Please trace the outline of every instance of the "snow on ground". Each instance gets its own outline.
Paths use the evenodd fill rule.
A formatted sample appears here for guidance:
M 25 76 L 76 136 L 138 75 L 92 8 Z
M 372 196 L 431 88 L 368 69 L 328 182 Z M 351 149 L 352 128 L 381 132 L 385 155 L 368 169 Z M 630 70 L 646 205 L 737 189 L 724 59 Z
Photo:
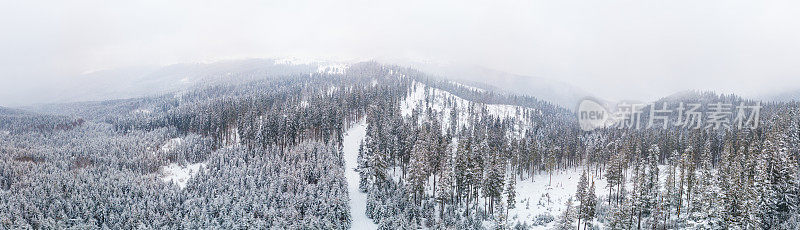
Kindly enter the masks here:
M 177 164 L 173 163 L 162 168 L 162 174 L 161 179 L 168 183 L 174 183 L 181 189 L 185 188 L 188 181 L 194 175 L 199 171 L 201 167 L 205 167 L 207 165 L 204 163 L 200 163 L 190 164 L 185 166 L 181 166 Z
M 521 223 L 527 223 L 530 227 L 538 215 L 548 213 L 554 218 L 553 221 L 543 226 L 532 226 L 532 229 L 552 229 L 565 208 L 567 199 L 573 196 L 573 206 L 580 204 L 574 197 L 580 177 L 584 168 L 572 168 L 565 170 L 559 170 L 553 173 L 551 184 L 549 174 L 545 172 L 535 174 L 532 178 L 528 177 L 524 178 L 517 178 L 516 191 L 516 199 L 517 203 L 515 209 L 509 210 L 509 224 L 515 225 L 518 221 Z M 608 193 L 607 182 L 604 177 L 605 174 L 596 175 L 593 173 L 595 169 L 593 165 L 589 171 L 589 183 L 586 187 L 590 187 L 593 181 L 595 184 L 595 193 L 599 203 L 607 199 Z M 667 181 L 668 165 L 659 165 L 659 178 L 661 185 L 661 191 L 664 190 L 663 184 Z M 633 188 L 631 170 L 633 169 L 625 169 L 626 187 L 629 190 Z M 594 224 L 598 226 L 602 229 L 604 223 L 600 223 L 595 220 Z
M 457 123 L 458 127 L 469 126 L 469 108 L 479 112 L 481 107 L 482 103 L 476 103 L 463 99 L 448 92 L 437 88 L 429 87 L 422 83 L 414 82 L 411 91 L 401 103 L 401 112 L 403 116 L 410 116 L 415 108 L 424 108 L 428 102 L 432 110 L 441 116 L 443 130 L 449 126 L 451 118 L 450 114 L 453 110 L 452 106 L 448 105 L 448 101 L 452 101 L 458 111 Z M 518 122 L 515 132 L 518 135 L 523 134 L 528 127 L 534 127 L 529 119 L 525 119 L 523 115 L 526 111 L 530 113 L 536 112 L 535 109 L 512 105 L 498 104 L 485 104 L 488 114 L 504 119 L 511 118 L 516 118 Z M 426 101 L 426 95 L 429 95 L 430 101 Z
M 359 182 L 360 178 L 358 172 L 356 172 L 358 151 L 361 142 L 366 135 L 366 120 L 362 119 L 359 123 L 348 129 L 344 136 L 343 145 L 343 149 L 345 164 L 345 175 L 348 186 L 349 203 L 352 222 L 351 229 L 377 229 L 377 225 L 374 224 L 373 221 L 366 216 L 366 206 L 367 194 L 359 192 Z
M 543 226 L 533 226 L 533 229 L 552 229 L 566 206 L 567 199 L 575 195 L 583 168 L 571 168 L 566 170 L 559 170 L 553 173 L 551 182 L 549 174 L 545 172 L 534 175 L 533 178 L 524 178 L 522 181 L 518 176 L 516 187 L 516 208 L 509 211 L 509 222 L 513 226 L 518 221 L 521 223 L 526 222 L 530 227 L 538 215 L 548 213 L 554 218 L 553 221 Z M 594 181 L 596 189 L 595 193 L 598 197 L 604 194 L 606 183 L 601 177 L 594 177 Z M 589 187 L 593 178 L 590 172 Z M 573 205 L 577 205 L 579 202 L 573 199 Z
M 200 167 L 205 167 L 206 163 L 196 163 L 183 166 L 173 163 L 168 165 L 161 168 L 159 178 L 163 181 L 167 183 L 175 183 L 179 188 L 184 189 L 188 181 L 191 177 L 199 171 Z M 177 137 L 178 138 L 173 138 L 166 141 L 160 147 L 158 152 L 154 152 L 153 154 L 163 153 L 167 153 L 173 150 L 179 146 L 183 144 L 183 138 Z

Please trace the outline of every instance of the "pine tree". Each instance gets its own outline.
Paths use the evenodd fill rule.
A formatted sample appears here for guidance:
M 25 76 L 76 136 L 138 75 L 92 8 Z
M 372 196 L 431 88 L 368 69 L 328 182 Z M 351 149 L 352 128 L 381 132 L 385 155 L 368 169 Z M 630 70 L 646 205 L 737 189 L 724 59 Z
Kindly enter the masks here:
M 718 224 L 719 206 L 718 195 L 720 192 L 717 186 L 719 183 L 717 182 L 718 178 L 715 172 L 712 162 L 712 153 L 711 140 L 707 138 L 704 147 L 701 152 L 699 160 L 700 175 L 695 184 L 695 194 L 692 202 L 693 206 L 692 210 L 692 219 L 697 222 L 708 224 L 711 226 Z
M 505 167 L 504 163 L 499 161 L 498 156 L 494 155 L 495 156 L 490 156 L 491 160 L 487 162 L 487 169 L 483 184 L 485 185 L 482 190 L 484 197 L 488 199 L 488 205 L 489 203 L 488 212 L 493 213 L 495 208 L 495 204 L 501 202 L 501 196 L 503 192 L 504 174 L 505 176 Z
M 515 176 L 508 176 L 506 184 L 507 186 L 505 190 L 506 194 L 508 209 L 507 207 L 508 210 L 517 208 L 516 207 L 516 190 L 515 185 L 516 187 L 516 181 L 514 177 Z
M 660 181 L 659 183 L 658 155 L 660 152 L 658 145 L 652 145 L 648 150 L 648 155 L 647 162 L 648 162 L 646 178 L 645 178 L 642 197 L 642 208 L 643 216 L 648 217 L 654 216 L 653 215 L 657 205 L 660 188 L 659 189 Z
M 587 193 L 588 179 L 587 170 L 583 170 L 582 174 L 579 181 L 575 196 L 574 196 L 579 203 L 577 209 L 576 208 L 577 214 L 577 225 L 580 227 L 581 220 L 586 220 L 588 217 L 586 212 L 587 210 L 586 204 L 587 206 Z
M 663 204 L 661 209 L 664 225 L 666 225 L 671 216 L 672 210 L 679 206 L 681 197 L 678 190 L 681 189 L 677 181 L 677 177 L 676 173 L 677 169 L 676 162 L 677 151 L 673 151 L 668 158 L 668 166 L 667 177 L 664 186 L 665 188 L 662 196 L 663 200 Z M 678 188 L 675 188 L 677 184 Z
M 359 146 L 359 153 L 357 157 L 357 170 L 359 173 L 359 190 L 362 192 L 367 192 L 367 188 L 369 183 L 368 178 L 372 173 L 372 169 L 373 169 L 370 165 L 369 160 L 371 157 L 371 153 L 366 150 L 372 148 L 364 148 L 367 143 L 371 144 L 371 137 L 366 136 Z
M 451 202 L 453 198 L 453 182 L 454 172 L 452 164 L 452 160 L 448 157 L 445 164 L 443 169 L 442 174 L 439 178 L 439 182 L 436 187 L 437 193 L 437 199 L 440 204 L 440 219 L 444 219 L 443 217 L 444 215 L 445 205 Z
M 416 204 L 420 204 L 422 198 L 424 194 L 424 186 L 428 177 L 427 170 L 425 162 L 426 150 L 422 146 L 424 145 L 417 145 L 412 153 L 411 161 L 410 163 L 408 175 L 410 189 L 413 196 Z
M 775 228 L 783 221 L 788 219 L 797 212 L 798 205 L 797 192 L 798 192 L 796 176 L 797 174 L 797 161 L 792 159 L 789 154 L 787 146 L 784 140 L 785 134 L 775 133 L 764 143 L 763 161 L 762 159 L 760 170 L 764 175 L 759 181 L 761 188 L 760 214 L 761 224 L 763 228 Z
M 720 190 L 717 194 L 718 205 L 713 209 L 717 210 L 719 218 L 719 225 L 729 229 L 731 226 L 740 227 L 741 205 L 740 201 L 744 196 L 740 190 L 741 178 L 739 161 L 744 159 L 737 158 L 731 142 L 727 142 L 720 158 L 719 169 L 717 174 L 716 187 Z
M 606 226 L 610 229 L 629 229 L 631 225 L 626 225 L 626 221 L 628 220 L 630 214 L 625 211 L 627 211 L 629 207 L 621 205 L 620 206 L 616 206 L 611 209 L 611 213 L 610 222 Z
M 684 205 L 687 211 L 692 208 L 692 195 L 694 192 L 695 176 L 694 151 L 691 145 L 686 148 L 687 149 L 683 152 L 683 156 L 681 158 L 681 179 L 680 194 L 681 198 L 678 200 L 679 204 L 678 206 L 677 213 L 678 218 L 680 218 Z M 685 195 L 686 199 L 683 198 Z
M 575 220 L 573 206 L 573 200 L 571 196 L 566 202 L 566 206 L 559 219 L 558 223 L 556 223 L 555 229 L 560 230 L 572 230 L 574 225 Z
M 636 160 L 634 164 L 632 182 L 634 186 L 632 190 L 631 201 L 633 212 L 631 218 L 636 218 L 636 228 L 641 230 L 641 222 L 644 216 L 647 202 L 645 197 L 648 191 L 646 189 L 646 166 L 643 160 L 639 159 L 638 154 Z
M 742 222 L 742 226 L 747 229 L 755 229 L 761 227 L 761 223 L 760 214 L 761 210 L 759 204 L 762 195 L 761 190 L 763 184 L 759 182 L 762 177 L 763 173 L 758 173 L 761 160 L 761 151 L 755 141 L 752 140 L 746 152 L 747 156 L 745 159 L 746 164 L 744 172 L 746 183 L 744 186 L 743 197 L 741 197 L 743 201 L 743 210 L 744 216 Z
M 591 186 L 588 190 L 587 195 L 584 197 L 585 205 L 581 204 L 585 210 L 583 211 L 584 217 L 584 229 L 587 229 L 587 227 L 592 227 L 591 221 L 595 218 L 596 211 L 597 199 L 595 193 L 595 186 L 593 181 L 591 185 Z
M 623 171 L 625 167 L 625 156 L 623 151 L 619 151 L 618 153 L 614 155 L 612 159 L 610 160 L 609 167 L 606 172 L 606 176 L 607 184 L 609 190 L 608 201 L 611 205 L 612 197 L 615 197 L 619 201 L 620 199 L 619 194 L 620 188 L 624 181 L 623 176 Z M 615 186 L 617 187 L 616 192 L 613 196 L 612 195 Z

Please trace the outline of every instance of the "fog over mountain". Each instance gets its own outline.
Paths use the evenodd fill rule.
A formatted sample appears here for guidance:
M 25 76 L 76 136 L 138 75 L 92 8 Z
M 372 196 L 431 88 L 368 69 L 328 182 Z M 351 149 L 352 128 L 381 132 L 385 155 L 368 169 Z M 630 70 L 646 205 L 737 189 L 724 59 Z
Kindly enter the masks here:
M 262 79 L 268 77 L 267 72 L 272 76 L 286 74 L 298 74 L 317 70 L 318 63 L 296 64 L 289 65 L 276 63 L 273 59 L 246 59 L 240 60 L 221 61 L 210 63 L 177 64 L 165 66 L 141 66 L 103 70 L 57 79 L 49 83 L 42 83 L 44 87 L 19 94 L 21 102 L 46 103 L 56 103 L 118 99 L 123 99 L 171 93 L 192 88 L 228 82 Z
M 597 1 L 577 0 L 555 1 L 498 1 L 488 4 L 478 1 L 269 1 L 220 2 L 214 1 L 133 1 L 117 2 L 86 0 L 65 2 L 59 1 L 8 1 L 0 6 L 0 51 L 0 105 L 22 105 L 49 101 L 47 93 L 66 90 L 64 82 L 80 82 L 81 74 L 122 68 L 132 70 L 132 66 L 167 66 L 182 63 L 211 63 L 222 60 L 283 57 L 307 57 L 331 60 L 379 60 L 430 61 L 482 67 L 520 76 L 533 76 L 555 82 L 563 82 L 609 100 L 652 100 L 685 89 L 709 90 L 750 96 L 800 89 L 800 69 L 795 67 L 800 55 L 800 13 L 797 1 L 754 2 L 750 1 Z M 531 79 L 512 86 L 542 86 Z
M 574 109 L 581 99 L 588 97 L 596 96 L 591 93 L 572 85 L 556 79 L 534 76 L 527 76 L 508 73 L 479 66 L 471 65 L 443 64 L 437 64 L 429 62 L 411 62 L 400 64 L 416 68 L 431 74 L 453 80 L 479 86 L 488 87 L 493 87 L 497 91 L 520 95 L 532 96 L 555 104 L 568 109 Z
M 170 93 L 188 89 L 195 87 L 220 83 L 263 79 L 283 74 L 297 74 L 311 72 L 324 72 L 335 65 L 349 65 L 354 63 L 283 59 L 243 59 L 208 63 L 178 64 L 161 67 L 153 66 L 141 66 L 97 71 L 63 79 L 49 88 L 29 92 L 22 95 L 38 104 L 122 99 Z M 547 78 L 511 74 L 478 66 L 460 65 L 446 65 L 415 63 L 401 63 L 397 65 L 418 69 L 433 76 L 458 82 L 471 86 L 490 89 L 502 93 L 532 96 L 572 110 L 580 99 L 592 95 L 588 92 L 566 83 Z

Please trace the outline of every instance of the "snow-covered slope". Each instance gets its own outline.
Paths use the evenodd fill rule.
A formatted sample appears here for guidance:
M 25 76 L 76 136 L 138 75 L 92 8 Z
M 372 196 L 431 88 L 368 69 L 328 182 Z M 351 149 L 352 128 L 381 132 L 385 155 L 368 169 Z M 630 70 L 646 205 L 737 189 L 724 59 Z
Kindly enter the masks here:
M 525 114 L 541 113 L 535 109 L 512 105 L 498 104 L 487 104 L 477 103 L 464 99 L 444 90 L 431 87 L 419 82 L 414 82 L 411 90 L 405 99 L 401 103 L 401 112 L 403 116 L 410 116 L 415 108 L 421 111 L 425 111 L 428 106 L 442 122 L 442 127 L 445 128 L 449 126 L 451 122 L 451 115 L 455 109 L 457 112 L 457 127 L 470 126 L 470 119 L 469 110 L 480 111 L 484 106 L 487 114 L 502 119 L 513 118 L 517 120 L 514 134 L 519 135 L 524 134 L 525 130 L 534 125 L 530 119 L 526 118 Z

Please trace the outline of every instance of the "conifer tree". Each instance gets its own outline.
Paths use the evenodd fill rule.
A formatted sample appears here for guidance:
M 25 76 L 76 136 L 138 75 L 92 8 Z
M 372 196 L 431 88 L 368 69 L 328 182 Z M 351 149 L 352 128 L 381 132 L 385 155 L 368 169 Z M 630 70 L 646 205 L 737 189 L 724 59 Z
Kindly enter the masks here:
M 577 224 L 580 228 L 581 220 L 585 220 L 588 218 L 587 213 L 587 209 L 586 205 L 588 205 L 587 199 L 588 183 L 588 179 L 587 170 L 583 170 L 578 185 L 574 198 L 579 202 L 576 209 L 577 213 Z
M 506 194 L 507 211 L 508 210 L 515 209 L 516 207 L 516 181 L 514 177 L 515 176 L 508 176 L 506 184 L 507 186 L 505 190 Z
M 584 229 L 587 229 L 588 227 L 592 227 L 592 221 L 594 220 L 596 212 L 597 200 L 595 193 L 595 185 L 593 181 L 592 183 L 585 197 L 584 196 L 585 205 L 582 205 L 585 210 L 583 211 L 584 219 Z
M 559 230 L 572 230 L 574 225 L 575 220 L 574 213 L 573 200 L 571 196 L 566 202 L 566 206 L 564 210 L 559 218 L 559 220 L 556 224 L 556 229 Z

